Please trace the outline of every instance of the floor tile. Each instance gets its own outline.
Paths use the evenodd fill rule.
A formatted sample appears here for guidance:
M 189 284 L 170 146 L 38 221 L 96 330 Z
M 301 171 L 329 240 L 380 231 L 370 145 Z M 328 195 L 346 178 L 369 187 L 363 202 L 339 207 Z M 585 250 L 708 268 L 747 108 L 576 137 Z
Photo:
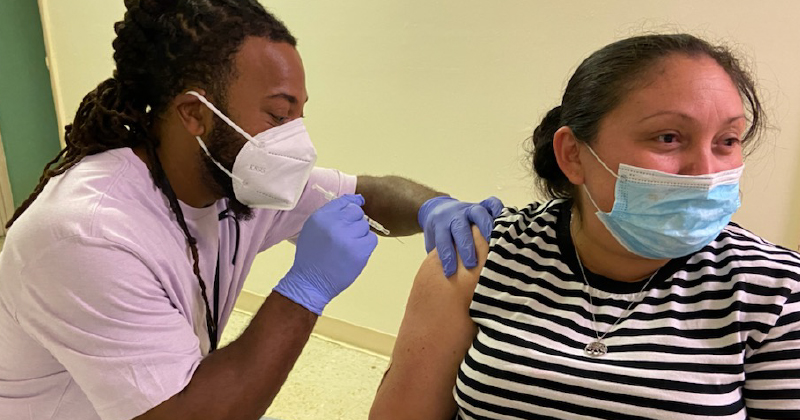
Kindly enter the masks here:
M 369 409 L 378 385 L 388 364 L 388 359 L 350 348 L 313 334 L 273 404 L 266 414 L 282 420 L 354 420 L 367 419 Z M 239 335 L 249 322 L 250 318 L 247 314 L 235 311 L 223 334 L 221 342 L 226 344 Z

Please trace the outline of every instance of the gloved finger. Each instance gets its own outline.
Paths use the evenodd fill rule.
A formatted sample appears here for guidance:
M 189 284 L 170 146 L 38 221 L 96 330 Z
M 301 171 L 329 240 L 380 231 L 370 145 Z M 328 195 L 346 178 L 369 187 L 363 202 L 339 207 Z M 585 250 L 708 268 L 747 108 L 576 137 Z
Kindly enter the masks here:
M 435 238 L 435 233 L 432 227 L 428 227 L 423 233 L 424 236 L 426 253 L 430 253 L 436 247 Z
M 472 268 L 477 265 L 476 251 L 473 237 L 470 225 L 465 217 L 453 220 L 451 224 L 451 233 L 459 255 L 465 267 Z
M 346 206 L 339 211 L 339 219 L 350 222 L 355 222 L 363 219 L 365 214 L 362 208 L 354 203 L 349 202 Z
M 497 218 L 502 212 L 504 206 L 501 200 L 495 197 L 490 197 L 480 202 L 480 205 L 485 208 L 486 208 L 489 213 L 493 218 Z
M 455 273 L 457 268 L 457 263 L 455 249 L 450 232 L 450 226 L 442 226 L 435 229 L 435 242 L 439 257 L 442 263 L 444 271 L 446 277 L 449 277 Z
M 486 208 L 477 205 L 469 208 L 467 214 L 468 219 L 479 228 L 481 234 L 488 242 L 490 239 L 491 233 L 493 229 L 494 219 Z
M 376 248 L 378 244 L 378 235 L 373 232 L 368 232 L 367 236 L 361 240 L 365 242 L 365 248 L 369 251 L 366 255 L 367 257 L 371 256 L 373 252 Z
M 368 232 L 365 236 L 352 240 L 351 244 L 352 246 L 351 250 L 356 257 L 365 264 L 368 259 L 371 255 L 378 244 L 378 236 L 372 232 Z
M 339 197 L 333 199 L 321 207 L 319 210 L 330 211 L 336 211 L 340 210 L 344 208 L 349 204 L 353 204 L 360 205 L 357 203 L 353 203 L 354 199 L 346 195 L 343 196 Z
M 333 200 L 334 201 L 339 200 L 343 202 L 348 202 L 356 205 L 360 207 L 364 205 L 365 201 L 364 197 L 360 194 L 346 194 Z
M 370 231 L 370 227 L 367 221 L 363 217 L 360 219 L 347 224 L 345 228 L 349 237 L 354 238 L 361 238 L 369 235 Z

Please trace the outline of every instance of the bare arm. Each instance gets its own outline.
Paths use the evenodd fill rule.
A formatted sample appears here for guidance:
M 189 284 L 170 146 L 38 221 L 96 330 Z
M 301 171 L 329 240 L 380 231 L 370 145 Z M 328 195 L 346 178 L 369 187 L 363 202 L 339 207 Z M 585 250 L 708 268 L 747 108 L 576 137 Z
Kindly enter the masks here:
M 194 420 L 192 419 L 215 420 L 229 419 L 244 420 L 254 420 L 260 418 L 272 402 L 306 343 L 317 318 L 315 314 L 277 293 L 272 293 L 266 300 L 248 327 L 238 339 L 208 356 L 200 364 L 188 385 L 179 393 L 134 420 Z
M 377 177 L 360 175 L 357 181 L 356 193 L 363 195 L 366 203 L 363 208 L 367 215 L 379 222 L 391 232 L 391 236 L 407 236 L 421 232 L 417 217 L 420 208 L 428 199 L 438 196 L 447 195 L 405 178 L 394 176 Z
M 459 258 L 459 266 L 455 275 L 449 278 L 444 277 L 440 260 L 434 250 L 423 263 L 415 279 L 392 356 L 392 362 L 379 388 L 370 413 L 370 420 L 389 420 L 412 419 L 419 420 L 452 419 L 456 410 L 453 391 L 459 366 L 477 332 L 468 312 L 473 293 L 488 253 L 488 245 L 476 227 L 472 229 L 478 253 L 478 266 L 472 269 L 465 269 Z

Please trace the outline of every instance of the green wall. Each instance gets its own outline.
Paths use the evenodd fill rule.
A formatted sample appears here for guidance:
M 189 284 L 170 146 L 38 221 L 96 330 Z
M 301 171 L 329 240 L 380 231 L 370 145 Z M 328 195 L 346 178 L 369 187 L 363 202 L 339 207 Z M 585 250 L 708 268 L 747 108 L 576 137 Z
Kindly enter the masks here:
M 46 56 L 39 10 L 36 0 L 0 0 L 0 133 L 7 161 L 9 175 L 15 206 L 27 197 L 36 185 L 45 164 L 60 151 L 59 129 L 56 117 L 49 72 L 45 60 Z

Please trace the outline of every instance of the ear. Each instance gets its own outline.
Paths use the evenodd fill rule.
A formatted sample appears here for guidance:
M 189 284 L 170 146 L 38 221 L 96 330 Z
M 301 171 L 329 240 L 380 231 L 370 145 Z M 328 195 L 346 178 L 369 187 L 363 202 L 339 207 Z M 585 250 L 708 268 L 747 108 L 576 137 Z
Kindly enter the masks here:
M 563 126 L 554 133 L 553 142 L 554 153 L 558 164 L 561 170 L 572 184 L 577 185 L 581 185 L 585 182 L 584 169 L 580 159 L 580 142 L 568 126 Z
M 212 118 L 211 117 L 211 110 L 196 97 L 189 94 L 184 93 L 179 95 L 174 99 L 173 103 L 176 113 L 184 127 L 191 136 L 201 136 L 211 129 Z M 206 94 L 205 90 L 197 89 L 195 91 L 202 95 Z

